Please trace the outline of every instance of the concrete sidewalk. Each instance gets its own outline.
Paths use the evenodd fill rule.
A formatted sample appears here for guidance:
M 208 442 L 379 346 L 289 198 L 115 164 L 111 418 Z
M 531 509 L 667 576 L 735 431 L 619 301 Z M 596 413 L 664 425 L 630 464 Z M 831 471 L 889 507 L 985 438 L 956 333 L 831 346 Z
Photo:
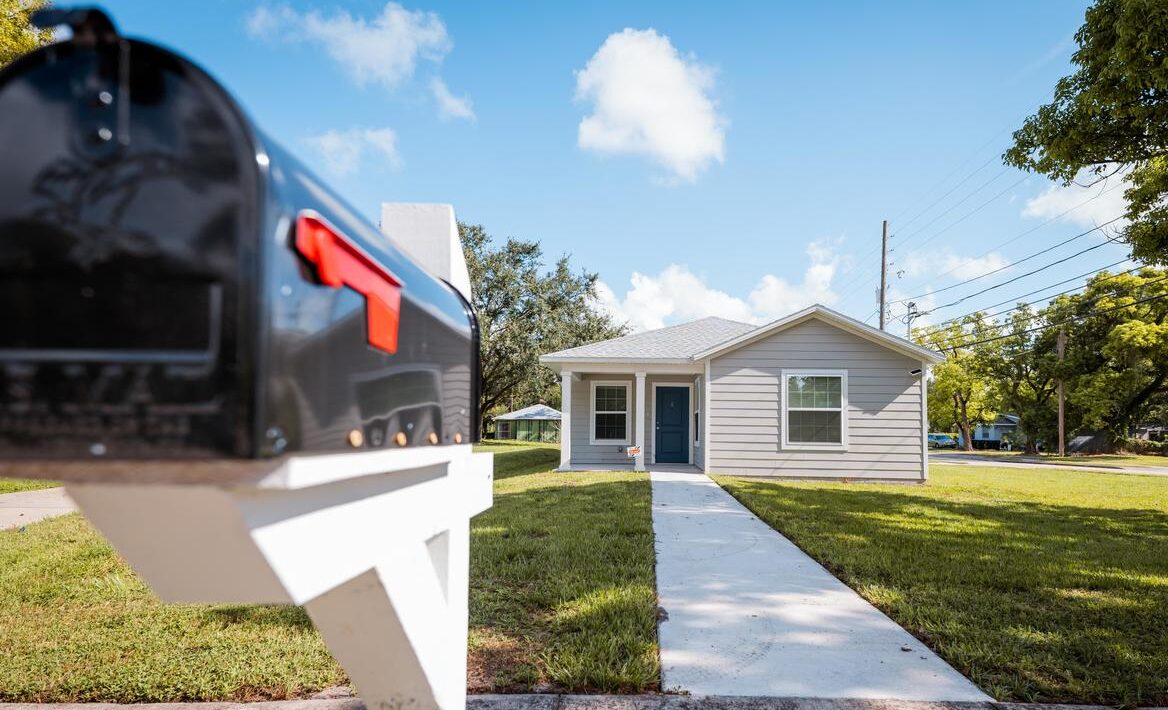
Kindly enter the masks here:
M 664 689 L 704 695 L 917 700 L 924 701 L 986 701 L 990 698 L 930 650 L 749 511 L 704 474 L 652 472 L 652 515 L 656 538 L 658 595 L 667 618 L 661 622 L 659 635 Z
M 965 465 L 969 466 L 1038 469 L 1070 469 L 1101 473 L 1168 476 L 1168 467 L 1105 466 L 1064 462 L 1049 462 L 1029 460 L 1012 460 L 994 456 L 982 456 L 964 453 L 930 453 L 930 462 L 947 465 Z
M 66 494 L 63 486 L 46 489 L 0 494 L 0 530 L 19 527 L 45 519 L 73 512 L 77 508 Z
M 1105 706 L 979 702 L 940 702 L 840 699 L 659 695 L 581 695 L 517 694 L 513 695 L 472 695 L 468 697 L 467 710 L 1114 710 Z M 336 699 L 314 699 L 244 703 L 211 702 L 199 703 L 150 703 L 126 705 L 99 703 L 75 704 L 0 704 L 0 710 L 368 710 L 359 698 L 340 698 Z M 1149 708 L 1145 710 L 1166 710 L 1162 708 Z

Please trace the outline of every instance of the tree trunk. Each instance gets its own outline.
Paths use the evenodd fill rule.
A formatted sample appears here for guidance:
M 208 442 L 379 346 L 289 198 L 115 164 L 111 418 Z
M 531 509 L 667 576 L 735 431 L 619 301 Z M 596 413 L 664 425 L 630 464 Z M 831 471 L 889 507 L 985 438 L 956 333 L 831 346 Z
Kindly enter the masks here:
M 954 393 L 954 398 L 957 422 L 961 435 L 963 449 L 968 452 L 973 451 L 972 442 L 972 429 L 968 415 L 968 401 L 958 393 Z

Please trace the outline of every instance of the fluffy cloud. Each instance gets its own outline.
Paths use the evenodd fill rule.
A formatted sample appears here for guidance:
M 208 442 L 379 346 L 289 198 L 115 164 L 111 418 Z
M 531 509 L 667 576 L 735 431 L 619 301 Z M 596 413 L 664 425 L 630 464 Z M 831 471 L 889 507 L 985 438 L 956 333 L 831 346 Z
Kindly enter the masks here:
M 346 11 L 338 10 L 327 16 L 314 10 L 302 13 L 287 5 L 264 5 L 256 8 L 247 18 L 247 30 L 254 38 L 315 45 L 320 48 L 359 86 L 378 85 L 391 91 L 413 76 L 421 60 L 438 66 L 453 46 L 442 19 L 436 13 L 408 10 L 396 3 L 389 2 L 372 18 L 355 17 Z M 474 118 L 469 98 L 453 96 L 439 77 L 430 82 L 441 117 Z
M 607 283 L 599 282 L 597 307 L 612 315 L 618 322 L 627 323 L 636 331 L 662 327 L 668 323 L 679 322 L 710 316 L 716 316 L 749 323 L 766 323 L 816 302 L 830 305 L 839 299 L 832 289 L 832 282 L 840 261 L 829 244 L 813 243 L 806 249 L 811 261 L 801 283 L 793 283 L 772 274 L 764 275 L 744 299 L 710 287 L 685 266 L 672 264 L 655 276 L 638 273 L 632 274 L 630 286 L 622 299 Z
M 1093 227 L 1110 221 L 1126 211 L 1127 205 L 1124 193 L 1128 185 L 1122 173 L 1090 187 L 1083 187 L 1078 184 L 1072 184 L 1068 186 L 1052 185 L 1035 197 L 1027 201 L 1022 211 L 1022 216 L 1043 219 L 1057 218 L 1062 222 L 1088 227 Z M 1077 182 L 1089 185 L 1095 178 L 1084 173 Z M 1125 225 L 1126 220 L 1119 220 L 1113 227 L 1120 228 Z
M 724 161 L 724 129 L 727 121 L 718 114 L 715 103 L 708 95 L 714 84 L 714 72 L 691 56 L 683 57 L 666 37 L 652 29 L 636 30 L 630 28 L 609 36 L 583 69 L 576 74 L 576 99 L 592 103 L 592 113 L 581 120 L 578 131 L 579 148 L 606 154 L 647 155 L 667 170 L 671 179 L 692 182 L 712 163 Z
M 431 83 L 431 89 L 438 105 L 440 117 L 444 119 L 457 118 L 474 121 L 475 117 L 471 100 L 467 96 L 460 97 L 454 96 L 441 78 L 435 77 Z
M 343 131 L 330 130 L 324 133 L 306 138 L 305 142 L 321 159 L 328 171 L 338 176 L 344 176 L 356 173 L 366 158 L 377 157 L 393 168 L 400 168 L 401 160 L 397 146 L 397 134 L 390 128 L 366 128 L 356 127 Z

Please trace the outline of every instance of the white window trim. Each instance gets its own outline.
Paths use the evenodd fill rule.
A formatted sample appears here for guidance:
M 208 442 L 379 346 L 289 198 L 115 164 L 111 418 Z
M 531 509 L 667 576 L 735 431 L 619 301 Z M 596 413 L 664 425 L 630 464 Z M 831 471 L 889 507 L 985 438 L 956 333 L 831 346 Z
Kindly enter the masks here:
M 780 406 L 781 418 L 782 446 L 784 450 L 843 451 L 848 451 L 848 432 L 849 428 L 848 405 L 848 371 L 835 369 L 782 369 L 781 374 L 781 397 Z M 832 376 L 841 378 L 841 439 L 840 443 L 827 443 L 789 442 L 788 411 L 788 379 L 795 376 Z M 815 410 L 801 409 L 797 411 L 835 411 L 835 409 L 816 408 Z
M 590 444 L 595 445 L 629 445 L 631 441 L 631 425 L 634 414 L 632 404 L 631 383 L 627 381 L 602 381 L 592 380 L 590 384 L 590 397 L 589 404 L 590 422 L 589 426 Z M 626 409 L 624 413 L 626 417 L 625 437 L 621 439 L 597 439 L 596 434 L 596 414 L 601 413 L 618 413 L 616 412 L 597 412 L 596 407 L 596 390 L 598 386 L 617 386 L 625 388 L 626 398 Z

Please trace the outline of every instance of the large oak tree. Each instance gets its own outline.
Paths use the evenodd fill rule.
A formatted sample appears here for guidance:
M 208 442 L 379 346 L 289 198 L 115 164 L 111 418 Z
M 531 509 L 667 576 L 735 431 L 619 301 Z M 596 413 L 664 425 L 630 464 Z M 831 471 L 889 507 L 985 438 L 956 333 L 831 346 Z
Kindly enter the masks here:
M 597 274 L 573 271 L 566 256 L 559 258 L 550 270 L 545 270 L 539 242 L 510 238 L 497 245 L 482 226 L 459 223 L 459 230 L 472 283 L 474 306 L 478 315 L 482 340 L 482 372 L 483 386 L 481 409 L 484 421 L 499 410 L 525 406 L 543 401 L 558 407 L 560 397 L 555 374 L 538 362 L 539 355 L 621 335 L 626 331 L 593 306 L 596 295 Z

